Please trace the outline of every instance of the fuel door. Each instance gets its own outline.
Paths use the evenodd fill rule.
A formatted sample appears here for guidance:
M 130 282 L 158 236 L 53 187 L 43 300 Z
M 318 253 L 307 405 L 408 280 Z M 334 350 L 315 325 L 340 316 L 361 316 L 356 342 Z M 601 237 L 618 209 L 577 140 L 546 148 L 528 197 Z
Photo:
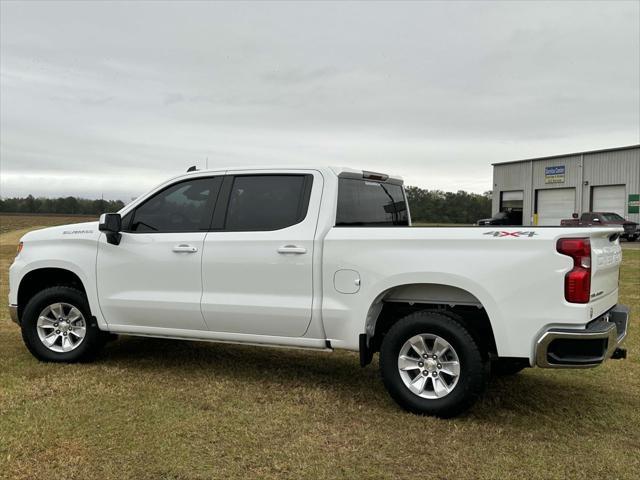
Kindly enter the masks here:
M 359 273 L 357 271 L 348 269 L 339 269 L 334 275 L 334 287 L 339 293 L 348 294 L 356 294 L 360 289 L 360 285 L 361 281 Z

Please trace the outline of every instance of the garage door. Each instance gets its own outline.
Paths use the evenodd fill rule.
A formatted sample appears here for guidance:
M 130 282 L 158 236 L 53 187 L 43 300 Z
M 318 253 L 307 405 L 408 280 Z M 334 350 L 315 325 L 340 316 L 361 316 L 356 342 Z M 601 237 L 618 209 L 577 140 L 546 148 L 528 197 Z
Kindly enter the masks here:
M 625 185 L 616 185 L 614 186 L 596 186 L 592 188 L 592 211 L 599 212 L 613 212 L 623 216 L 625 215 Z
M 502 191 L 501 194 L 500 210 L 503 211 L 507 209 L 523 209 L 523 200 L 524 196 L 523 191 Z
M 562 219 L 570 218 L 575 211 L 575 188 L 563 188 L 561 189 L 553 189 L 537 190 L 537 205 L 538 225 L 559 226 Z
M 518 225 L 522 225 L 522 219 L 524 191 L 502 191 L 500 194 L 500 212 L 508 212 L 508 224 L 513 226 Z

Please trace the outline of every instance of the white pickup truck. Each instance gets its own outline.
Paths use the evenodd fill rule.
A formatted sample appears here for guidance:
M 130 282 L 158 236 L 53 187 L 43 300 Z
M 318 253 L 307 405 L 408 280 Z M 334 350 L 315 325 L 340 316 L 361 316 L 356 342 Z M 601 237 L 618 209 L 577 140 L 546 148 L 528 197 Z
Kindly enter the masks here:
M 169 180 L 115 213 L 104 214 L 99 221 L 36 230 L 23 236 L 10 271 L 10 308 L 12 318 L 21 325 L 24 341 L 33 355 L 43 361 L 72 362 L 91 358 L 113 334 L 117 334 L 327 350 L 340 349 L 358 351 L 364 367 L 378 351 L 383 382 L 394 400 L 411 412 L 449 417 L 468 409 L 484 390 L 491 369 L 507 374 L 532 366 L 548 368 L 593 367 L 608 359 L 627 356 L 620 344 L 627 332 L 628 308 L 618 304 L 619 267 L 621 262 L 620 228 L 516 228 L 501 227 L 413 228 L 401 178 L 347 168 L 271 168 L 194 171 Z

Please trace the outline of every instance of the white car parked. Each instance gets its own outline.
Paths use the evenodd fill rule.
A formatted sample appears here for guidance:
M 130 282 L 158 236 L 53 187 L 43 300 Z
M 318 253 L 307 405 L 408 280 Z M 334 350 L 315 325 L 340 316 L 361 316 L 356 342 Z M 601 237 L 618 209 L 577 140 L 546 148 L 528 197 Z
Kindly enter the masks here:
M 318 349 L 358 350 L 363 367 L 379 352 L 382 378 L 391 396 L 403 407 L 412 412 L 449 417 L 468 409 L 484 390 L 491 367 L 500 373 L 515 373 L 525 367 L 591 367 L 626 354 L 619 346 L 627 331 L 628 308 L 617 304 L 619 267 L 621 261 L 620 228 L 510 228 L 504 227 L 412 228 L 402 179 L 384 174 L 340 168 L 272 168 L 196 171 L 171 179 L 117 212 L 103 215 L 98 221 L 31 231 L 21 239 L 18 254 L 10 270 L 10 306 L 13 319 L 21 325 L 24 341 L 33 355 L 43 361 L 72 362 L 93 357 L 111 334 L 118 334 Z

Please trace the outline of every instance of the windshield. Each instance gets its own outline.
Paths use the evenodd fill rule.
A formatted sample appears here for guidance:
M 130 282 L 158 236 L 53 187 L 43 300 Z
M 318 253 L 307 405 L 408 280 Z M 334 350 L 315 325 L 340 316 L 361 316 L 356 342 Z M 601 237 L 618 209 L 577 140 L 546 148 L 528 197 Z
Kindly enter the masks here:
M 624 222 L 625 220 L 624 218 L 619 215 L 615 213 L 603 213 L 602 216 L 606 222 Z

